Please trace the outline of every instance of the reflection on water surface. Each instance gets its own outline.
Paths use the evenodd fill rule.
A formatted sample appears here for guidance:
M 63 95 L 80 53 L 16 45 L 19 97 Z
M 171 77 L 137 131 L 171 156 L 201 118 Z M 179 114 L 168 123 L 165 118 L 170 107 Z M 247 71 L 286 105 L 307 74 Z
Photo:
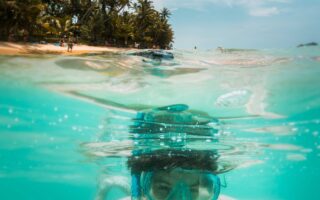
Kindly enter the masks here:
M 127 53 L 121 54 L 91 55 L 79 57 L 48 56 L 20 57 L 1 57 L 0 70 L 0 188 L 4 188 L 0 195 L 1 199 L 18 199 L 22 196 L 27 199 L 43 199 L 50 192 L 48 199 L 140 199 L 214 199 L 218 197 L 224 199 L 314 199 L 319 176 L 319 113 L 320 97 L 318 88 L 319 69 L 318 65 L 319 49 L 306 49 L 250 51 L 235 50 L 222 53 L 214 51 L 199 52 L 173 51 L 174 59 L 157 61 Z M 27 188 L 22 194 L 11 193 L 17 186 Z

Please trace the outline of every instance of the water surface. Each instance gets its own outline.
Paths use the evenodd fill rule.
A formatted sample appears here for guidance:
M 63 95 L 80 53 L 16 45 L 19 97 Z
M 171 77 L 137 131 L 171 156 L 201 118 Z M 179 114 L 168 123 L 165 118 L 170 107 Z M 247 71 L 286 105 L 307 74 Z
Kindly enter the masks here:
M 236 168 L 220 176 L 228 186 L 222 188 L 221 194 L 237 199 L 318 199 L 318 192 L 320 144 L 319 138 L 320 116 L 320 76 L 319 47 L 274 50 L 235 50 L 223 53 L 213 50 L 207 52 L 174 50 L 175 60 L 154 61 L 124 54 L 105 54 L 74 57 L 70 56 L 0 56 L 0 199 L 96 199 L 104 179 L 117 180 L 123 179 L 130 184 L 130 171 L 127 167 L 127 161 L 134 151 L 165 148 L 171 145 L 181 145 L 191 149 L 213 150 L 218 152 L 221 162 L 232 164 Z M 188 128 L 178 134 L 169 135 L 171 131 L 159 130 L 159 134 L 145 134 L 137 141 L 137 134 L 132 129 L 138 111 L 147 111 L 172 104 L 183 104 L 188 105 L 192 113 L 204 118 L 210 117 L 215 122 L 203 127 L 215 130 L 211 135 L 204 136 L 184 134 Z M 124 192 L 115 190 L 108 194 L 105 199 L 120 199 L 125 196 Z M 167 138 L 165 143 L 161 137 Z

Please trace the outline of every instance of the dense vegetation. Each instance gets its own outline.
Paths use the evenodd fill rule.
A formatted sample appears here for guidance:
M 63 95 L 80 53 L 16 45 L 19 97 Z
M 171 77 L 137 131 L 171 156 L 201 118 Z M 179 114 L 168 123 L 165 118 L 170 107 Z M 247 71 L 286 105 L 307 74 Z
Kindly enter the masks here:
M 52 41 L 57 41 L 63 36 L 72 34 L 76 38 L 82 42 L 93 44 L 105 44 L 117 46 L 132 46 L 138 43 L 140 48 L 149 48 L 156 47 L 165 49 L 170 48 L 173 40 L 173 32 L 168 20 L 170 13 L 168 9 L 164 8 L 160 11 L 155 10 L 152 0 L 0 0 L 0 40 L 19 41 L 31 41 L 36 42 L 41 40 Z

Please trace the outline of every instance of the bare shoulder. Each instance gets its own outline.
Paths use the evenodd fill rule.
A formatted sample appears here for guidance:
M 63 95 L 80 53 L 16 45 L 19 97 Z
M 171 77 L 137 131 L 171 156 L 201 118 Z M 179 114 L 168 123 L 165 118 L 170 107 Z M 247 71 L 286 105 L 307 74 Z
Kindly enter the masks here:
M 224 195 L 220 195 L 218 200 L 237 200 L 235 198 L 228 196 Z

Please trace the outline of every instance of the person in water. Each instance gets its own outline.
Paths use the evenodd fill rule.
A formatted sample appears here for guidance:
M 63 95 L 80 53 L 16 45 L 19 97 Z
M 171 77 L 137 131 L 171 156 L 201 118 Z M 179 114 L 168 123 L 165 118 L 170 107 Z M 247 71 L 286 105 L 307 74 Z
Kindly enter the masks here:
M 96 200 L 104 200 L 112 188 L 117 187 L 129 196 L 125 199 L 142 200 L 217 200 L 219 196 L 221 183 L 218 175 L 229 171 L 235 167 L 231 164 L 221 161 L 217 150 L 205 150 L 188 147 L 193 142 L 187 135 L 200 136 L 214 136 L 218 130 L 208 125 L 217 122 L 216 120 L 200 114 L 196 115 L 189 111 L 188 105 L 180 104 L 144 110 L 143 112 L 138 112 L 133 124 L 129 126 L 130 132 L 136 135 L 133 140 L 134 144 L 132 154 L 127 161 L 127 165 L 131 175 L 131 186 L 128 185 L 128 179 L 114 178 L 111 176 L 103 180 L 99 187 L 99 191 Z M 180 139 L 174 140 L 171 139 L 180 137 Z M 158 126 L 161 124 L 167 124 L 164 126 Z
M 219 157 L 216 151 L 206 150 L 178 149 L 162 149 L 138 156 L 136 155 L 129 158 L 128 162 L 128 166 L 132 174 L 132 190 L 131 194 L 133 199 L 162 200 L 217 200 L 219 196 L 221 183 L 218 175 L 233 169 L 232 165 L 217 162 Z
M 219 156 L 216 151 L 208 150 L 177 149 L 173 148 L 167 149 L 161 149 L 138 155 L 138 154 L 130 156 L 127 162 L 128 168 L 131 173 L 131 185 L 129 184 L 130 180 L 126 177 L 112 176 L 106 176 L 104 180 L 100 183 L 98 194 L 95 200 L 105 200 L 114 193 L 110 192 L 114 189 L 121 191 L 127 196 L 121 200 L 204 200 L 217 200 L 220 195 L 221 184 L 219 175 L 232 170 L 235 166 L 218 160 Z M 218 199 L 224 199 L 224 197 L 220 198 Z

